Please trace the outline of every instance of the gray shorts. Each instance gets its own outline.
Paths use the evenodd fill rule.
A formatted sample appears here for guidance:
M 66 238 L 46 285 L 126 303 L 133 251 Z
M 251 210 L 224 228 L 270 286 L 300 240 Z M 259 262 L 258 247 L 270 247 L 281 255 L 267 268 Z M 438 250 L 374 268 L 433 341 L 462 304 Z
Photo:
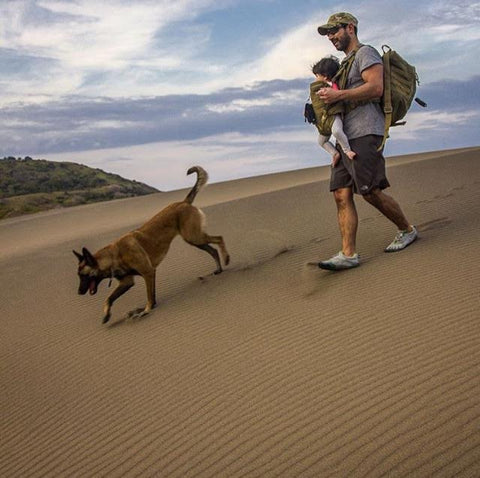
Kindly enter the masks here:
M 383 151 L 376 151 L 382 141 L 382 136 L 374 135 L 369 135 L 350 140 L 351 149 L 356 153 L 355 159 L 351 160 L 345 155 L 338 145 L 337 148 L 341 155 L 341 159 L 331 171 L 330 187 L 330 191 L 334 191 L 342 188 L 353 188 L 354 193 L 364 195 L 369 193 L 374 189 L 384 189 L 390 186 L 386 177 L 385 166 L 385 160 L 383 156 Z

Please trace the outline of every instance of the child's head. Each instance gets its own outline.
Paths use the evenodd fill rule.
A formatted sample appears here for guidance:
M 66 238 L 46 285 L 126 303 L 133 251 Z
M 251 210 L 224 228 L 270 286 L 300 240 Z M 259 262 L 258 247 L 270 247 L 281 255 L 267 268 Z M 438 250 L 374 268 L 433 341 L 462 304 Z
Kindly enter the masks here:
M 335 57 L 331 56 L 323 58 L 312 66 L 312 72 L 315 76 L 331 81 L 339 69 L 340 65 L 339 60 Z

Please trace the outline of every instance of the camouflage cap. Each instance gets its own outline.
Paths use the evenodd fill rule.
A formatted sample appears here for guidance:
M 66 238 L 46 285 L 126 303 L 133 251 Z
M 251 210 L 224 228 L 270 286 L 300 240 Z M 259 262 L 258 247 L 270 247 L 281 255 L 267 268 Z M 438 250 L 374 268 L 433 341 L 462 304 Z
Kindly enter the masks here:
M 346 12 L 340 12 L 334 14 L 330 16 L 326 24 L 322 25 L 318 27 L 318 33 L 321 35 L 327 35 L 329 30 L 340 25 L 351 24 L 355 26 L 359 25 L 358 24 L 358 20 L 351 14 Z

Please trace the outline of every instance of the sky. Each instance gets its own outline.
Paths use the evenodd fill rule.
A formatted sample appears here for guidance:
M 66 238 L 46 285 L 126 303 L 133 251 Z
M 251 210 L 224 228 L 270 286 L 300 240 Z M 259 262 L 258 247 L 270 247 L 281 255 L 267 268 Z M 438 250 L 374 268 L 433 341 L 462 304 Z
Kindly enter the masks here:
M 480 1 L 438 0 L 361 0 L 340 2 L 323 0 L 0 0 L 0 156 L 26 157 L 78 162 L 148 184 L 164 191 L 186 187 L 192 182 L 184 173 L 194 164 L 204 166 L 213 182 L 329 164 L 331 158 L 318 146 L 316 127 L 304 122 L 303 110 L 313 78 L 310 66 L 325 55 L 344 56 L 316 31 L 333 12 L 348 11 L 358 17 L 359 40 L 380 49 L 386 43 L 416 67 L 420 82 L 416 95 L 429 104 L 425 110 L 413 103 L 405 126 L 393 128 L 384 153 L 389 156 L 480 145 L 480 66 L 476 55 L 480 38 Z

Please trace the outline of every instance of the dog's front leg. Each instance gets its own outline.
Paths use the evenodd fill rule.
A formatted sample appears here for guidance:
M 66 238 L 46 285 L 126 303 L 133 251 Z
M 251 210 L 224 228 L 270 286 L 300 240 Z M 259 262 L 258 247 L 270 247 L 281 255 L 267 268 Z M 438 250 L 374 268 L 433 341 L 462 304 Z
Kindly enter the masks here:
M 144 316 L 148 314 L 154 308 L 156 304 L 155 291 L 155 270 L 142 274 L 145 281 L 147 294 L 147 303 L 144 309 L 139 308 L 131 311 L 127 314 L 126 318 L 139 318 Z
M 154 269 L 149 279 L 149 285 L 147 281 L 147 308 L 148 306 L 150 311 L 151 310 L 156 306 L 156 270 Z
M 104 324 L 108 322 L 111 316 L 111 309 L 113 302 L 130 289 L 134 284 L 134 276 L 126 276 L 125 278 L 121 279 L 119 284 L 114 290 L 110 296 L 106 300 L 104 306 L 104 314 L 102 322 Z
M 156 273 L 154 269 L 153 271 L 149 273 L 144 275 L 144 279 L 146 284 L 147 294 L 147 302 L 143 315 L 148 313 L 156 306 L 155 287 Z

